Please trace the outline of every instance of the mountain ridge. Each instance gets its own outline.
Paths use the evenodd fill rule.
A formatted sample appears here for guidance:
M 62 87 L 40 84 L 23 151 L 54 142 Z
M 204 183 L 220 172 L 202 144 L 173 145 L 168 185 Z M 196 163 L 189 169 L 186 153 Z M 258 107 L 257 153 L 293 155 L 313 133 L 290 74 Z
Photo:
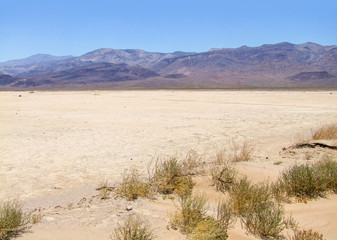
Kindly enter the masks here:
M 3 77 L 6 81 L 0 79 L 0 86 L 10 87 L 56 87 L 60 88 L 88 86 L 95 86 L 99 84 L 103 87 L 132 87 L 143 88 L 172 87 L 176 88 L 185 87 L 199 88 L 238 87 L 246 86 L 257 87 L 301 87 L 337 86 L 337 45 L 325 46 L 310 42 L 299 44 L 284 42 L 275 44 L 266 44 L 255 47 L 242 46 L 238 48 L 212 48 L 205 52 L 175 52 L 171 53 L 149 52 L 139 49 L 121 49 L 103 48 L 94 50 L 77 57 L 69 56 L 57 57 L 50 55 L 34 55 L 26 59 L 12 60 L 0 64 L 0 72 L 4 75 L 9 75 L 13 78 Z M 102 69 L 103 64 L 107 64 L 108 71 Z

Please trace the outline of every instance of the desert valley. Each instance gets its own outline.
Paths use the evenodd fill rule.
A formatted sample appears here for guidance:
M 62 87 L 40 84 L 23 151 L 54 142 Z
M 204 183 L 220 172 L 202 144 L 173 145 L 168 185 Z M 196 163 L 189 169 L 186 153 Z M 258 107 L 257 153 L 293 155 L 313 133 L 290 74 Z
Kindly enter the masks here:
M 171 222 L 179 208 L 179 193 L 175 190 L 170 195 L 155 191 L 145 197 L 139 196 L 130 201 L 121 189 L 127 173 L 136 168 L 141 179 L 146 182 L 155 161 L 175 158 L 181 160 L 191 159 L 199 164 L 183 175 L 194 182 L 192 197 L 202 193 L 207 200 L 205 207 L 206 215 L 213 219 L 217 217 L 217 204 L 222 200 L 231 199 L 231 192 L 220 188 L 214 178 L 215 170 L 225 166 L 235 170 L 238 178 L 247 176 L 248 180 L 261 186 L 266 183 L 275 183 L 284 172 L 297 164 L 310 166 L 327 158 L 337 161 L 336 139 L 313 139 L 313 133 L 322 126 L 337 123 L 337 91 L 299 90 L 286 91 L 214 90 L 122 90 L 48 91 L 36 90 L 0 92 L 0 160 L 0 201 L 18 199 L 22 204 L 23 210 L 34 216 L 34 224 L 19 234 L 18 239 L 80 239 L 114 239 L 114 231 L 127 217 L 136 215 L 149 222 L 154 235 L 159 239 L 185 239 L 196 235 L 187 234 Z M 316 231 L 329 240 L 337 239 L 335 223 L 337 219 L 337 195 L 330 191 L 310 198 L 296 196 L 280 203 L 286 219 L 292 216 L 299 229 Z M 249 231 L 238 216 L 226 233 L 229 239 L 259 239 L 264 238 Z M 293 230 L 285 228 L 279 234 L 290 240 Z M 234 159 L 244 146 L 247 154 L 245 159 Z

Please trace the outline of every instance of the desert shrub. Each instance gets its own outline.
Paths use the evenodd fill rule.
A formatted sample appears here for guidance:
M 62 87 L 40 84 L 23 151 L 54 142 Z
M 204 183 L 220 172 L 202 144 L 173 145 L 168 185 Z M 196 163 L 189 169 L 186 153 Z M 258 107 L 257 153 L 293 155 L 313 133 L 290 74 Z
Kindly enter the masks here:
M 248 212 L 245 216 L 241 218 L 242 223 L 247 232 L 254 235 L 259 237 L 262 239 L 280 239 L 282 230 L 285 228 L 284 217 L 284 212 L 281 206 L 272 202 L 265 204 L 260 204 L 255 207 L 253 211 Z
M 115 229 L 113 235 L 110 236 L 110 239 L 115 240 L 151 240 L 155 239 L 155 237 L 147 222 L 145 222 L 140 218 L 141 217 L 129 215 L 125 220 L 122 225 L 118 224 L 118 228 Z
M 183 195 L 187 193 L 191 193 L 194 185 L 191 176 L 187 175 L 188 174 L 184 175 L 183 166 L 181 162 L 175 157 L 170 157 L 172 158 L 161 160 L 162 159 L 157 159 L 154 165 L 153 172 L 150 177 L 150 181 L 158 192 L 164 194 L 170 194 L 174 192 L 178 194 Z
M 238 145 L 234 144 L 234 146 L 232 149 L 232 155 L 229 160 L 231 162 L 235 162 L 248 161 L 251 159 L 253 150 L 253 147 L 251 146 L 245 141 L 242 145 Z
M 327 189 L 326 179 L 323 175 L 322 171 L 320 171 L 316 168 L 308 164 L 303 165 L 295 165 L 283 171 L 277 183 L 279 186 L 279 188 L 286 192 L 287 195 L 291 197 L 296 197 L 301 199 L 316 198 L 320 196 L 324 196 Z
M 221 167 L 216 167 L 211 170 L 211 178 L 213 185 L 215 185 L 217 191 L 225 192 L 232 189 L 235 184 L 237 180 L 237 172 L 234 168 L 227 166 L 229 165 L 225 165 Z
M 123 179 L 117 191 L 117 194 L 126 197 L 127 200 L 133 200 L 138 198 L 139 197 L 145 197 L 149 195 L 150 193 L 150 185 L 147 183 L 141 180 L 140 172 L 136 169 L 132 168 L 131 170 L 126 170 L 123 175 Z
M 182 167 L 182 171 L 183 175 L 194 175 L 202 173 L 204 170 L 204 163 L 201 155 L 196 152 L 197 151 L 191 150 L 186 155 L 182 160 L 181 163 Z
M 180 176 L 175 183 L 175 186 L 174 193 L 178 195 L 178 196 L 182 196 L 191 195 L 193 190 L 193 188 L 195 184 L 193 181 L 191 176 Z
M 249 181 L 246 176 L 245 178 L 240 179 L 237 184 L 235 184 L 233 188 L 230 192 L 230 199 L 233 205 L 234 210 L 237 215 L 242 216 L 252 211 L 260 205 L 264 205 L 271 201 L 272 201 L 270 188 L 269 184 L 265 183 L 254 184 Z
M 290 240 L 324 240 L 323 235 L 318 233 L 319 232 L 314 231 L 311 229 L 309 230 L 304 230 L 296 231 L 294 235 L 292 236 Z
M 17 235 L 24 230 L 29 227 L 31 221 L 30 216 L 30 214 L 26 213 L 23 212 L 21 203 L 17 201 L 6 201 L 1 203 L 0 204 L 0 239 L 3 240 L 8 239 Z
M 321 177 L 322 177 L 324 182 L 325 182 L 325 186 L 328 191 L 333 191 L 331 192 L 337 193 L 337 162 L 332 159 L 332 157 L 328 156 L 324 156 L 322 160 L 316 163 L 315 163 L 313 167 L 319 172 Z
M 179 197 L 179 201 L 180 207 L 179 205 L 178 210 L 171 219 L 171 227 L 178 229 L 184 233 L 188 234 L 192 232 L 199 222 L 205 218 L 207 209 L 206 204 L 207 200 L 206 200 L 205 196 L 201 195 L 191 196 L 193 195 L 187 195 Z
M 217 207 L 217 213 L 216 220 L 226 229 L 228 229 L 233 226 L 236 221 L 236 217 L 234 212 L 233 209 L 232 203 L 229 201 L 219 201 Z
M 195 240 L 223 240 L 227 239 L 227 229 L 216 220 L 214 218 L 210 217 L 206 217 L 206 218 L 197 223 L 196 227 L 194 228 L 192 232 L 188 237 L 188 239 Z
M 228 163 L 228 157 L 227 152 L 225 148 L 223 148 L 219 149 L 215 154 L 214 159 L 214 164 L 218 166 L 220 165 L 224 165 L 224 164 Z
M 312 134 L 312 139 L 316 140 L 323 139 L 337 139 L 337 124 L 335 123 L 336 124 L 331 124 L 325 125 L 315 130 Z

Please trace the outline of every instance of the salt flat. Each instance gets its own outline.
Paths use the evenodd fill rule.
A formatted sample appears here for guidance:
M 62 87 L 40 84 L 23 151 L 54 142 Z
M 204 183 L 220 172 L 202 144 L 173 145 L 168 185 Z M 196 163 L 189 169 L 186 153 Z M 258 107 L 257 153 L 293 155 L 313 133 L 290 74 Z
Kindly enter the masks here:
M 288 147 L 297 136 L 305 137 L 315 128 L 323 124 L 337 121 L 337 91 L 209 91 L 160 90 L 156 91 L 68 91 L 0 92 L 0 200 L 20 198 L 28 208 L 53 207 L 75 201 L 94 193 L 98 183 L 104 179 L 117 184 L 124 169 L 135 166 L 145 172 L 148 164 L 154 157 L 161 155 L 169 156 L 185 154 L 192 149 L 209 157 L 219 149 L 233 143 L 249 142 L 254 148 L 253 161 L 237 166 L 252 177 L 261 180 L 268 177 L 274 180 L 281 169 L 272 164 L 277 161 L 291 162 L 279 154 L 283 147 Z M 46 220 L 31 229 L 32 233 L 22 235 L 27 239 L 60 239 L 57 234 L 44 238 L 50 228 L 64 226 L 61 222 L 67 220 L 68 228 L 61 231 L 68 232 L 69 238 L 61 239 L 89 239 L 94 236 L 104 240 L 113 226 L 104 220 L 92 226 L 89 219 L 99 216 L 92 215 L 81 225 L 81 216 L 70 211 L 62 212 L 67 218 L 53 220 L 56 225 Z M 337 231 L 331 227 L 332 220 L 337 218 L 337 199 L 333 196 L 329 204 L 334 210 L 330 211 L 325 224 L 312 224 L 297 208 L 293 211 L 309 226 L 317 229 L 330 239 L 337 238 Z M 176 232 L 167 235 L 172 239 L 180 239 Z M 234 234 L 234 239 L 255 239 L 252 237 L 241 237 Z M 164 221 L 165 214 L 161 214 Z

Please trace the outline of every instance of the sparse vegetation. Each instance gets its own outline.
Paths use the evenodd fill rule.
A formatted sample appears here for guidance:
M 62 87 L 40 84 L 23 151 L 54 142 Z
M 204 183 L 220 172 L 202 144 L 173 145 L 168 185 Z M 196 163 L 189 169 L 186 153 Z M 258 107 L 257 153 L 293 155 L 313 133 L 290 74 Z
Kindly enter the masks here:
M 234 168 L 227 165 L 224 165 L 220 167 L 214 167 L 211 171 L 211 179 L 213 184 L 216 188 L 217 191 L 225 192 L 231 190 L 236 183 L 237 179 L 237 172 Z
M 224 226 L 220 224 L 220 222 L 209 216 L 197 223 L 196 227 L 194 228 L 192 232 L 189 236 L 188 239 L 195 240 L 223 240 L 227 239 L 227 230 Z
M 232 150 L 233 151 L 229 161 L 231 162 L 235 162 L 248 161 L 252 158 L 251 157 L 253 151 L 253 147 L 248 144 L 249 143 L 245 141 L 242 145 L 238 145 L 234 144 L 234 146 Z
M 216 220 L 226 229 L 228 229 L 233 226 L 236 221 L 236 217 L 234 212 L 233 209 L 232 203 L 229 201 L 219 201 L 217 207 L 217 215 Z
M 258 208 L 259 205 L 264 205 L 268 204 L 268 202 L 272 201 L 271 197 L 271 193 L 269 184 L 260 183 L 256 184 L 251 183 L 246 176 L 238 181 L 235 185 L 232 191 L 230 191 L 230 201 L 232 202 L 235 213 L 240 216 L 243 216 Z
M 335 123 L 336 124 L 331 124 L 325 125 L 319 128 L 314 131 L 313 131 L 312 135 L 312 139 L 314 140 L 325 139 L 331 140 L 332 139 L 337 139 L 337 124 Z
M 205 196 L 201 195 L 191 196 L 193 195 L 187 195 L 179 197 L 179 205 L 178 210 L 171 219 L 171 225 L 172 227 L 180 230 L 181 232 L 191 234 L 198 224 L 200 222 L 206 217 L 206 210 L 207 212 L 206 204 L 207 200 L 206 200 Z
M 337 163 L 331 157 L 325 156 L 322 160 L 314 164 L 309 164 L 295 165 L 283 171 L 280 177 L 273 187 L 273 191 L 275 196 L 279 196 L 276 198 L 284 197 L 285 193 L 288 197 L 294 197 L 305 200 L 320 197 L 324 197 L 326 193 L 330 191 L 337 192 Z
M 281 239 L 281 233 L 285 227 L 284 218 L 284 212 L 282 208 L 279 204 L 274 204 L 273 202 L 269 202 L 265 204 L 259 203 L 241 218 L 243 225 L 247 232 L 259 237 L 262 239 Z
M 139 197 L 145 197 L 149 195 L 150 193 L 150 185 L 147 183 L 141 180 L 140 172 L 136 169 L 132 168 L 133 169 L 127 170 L 125 171 L 123 175 L 123 179 L 117 191 L 117 194 L 126 197 L 127 200 L 133 200 L 138 198 Z
M 31 222 L 30 214 L 28 213 L 24 213 L 22 209 L 21 203 L 17 201 L 6 201 L 0 203 L 0 239 L 3 240 L 9 239 L 16 236 L 28 228 Z
M 326 240 L 323 237 L 323 235 L 311 229 L 309 230 L 305 230 L 295 231 L 294 237 L 293 235 L 290 240 Z
M 186 194 L 186 192 L 191 192 L 194 185 L 191 176 L 183 174 L 183 167 L 182 163 L 178 161 L 177 157 L 170 157 L 172 158 L 161 160 L 163 159 L 157 159 L 154 165 L 153 173 L 152 174 L 152 178 L 150 175 L 151 182 L 159 193 L 167 194 L 176 193 L 182 195 Z
M 147 222 L 144 221 L 138 216 L 129 215 L 125 220 L 121 226 L 119 223 L 118 228 L 114 229 L 114 234 L 110 236 L 110 240 L 153 240 L 156 238 L 155 237 Z
M 182 160 L 181 162 L 183 175 L 194 175 L 202 173 L 204 170 L 204 165 L 205 163 L 203 161 L 202 155 L 198 154 L 196 151 L 192 150 L 190 150 Z

